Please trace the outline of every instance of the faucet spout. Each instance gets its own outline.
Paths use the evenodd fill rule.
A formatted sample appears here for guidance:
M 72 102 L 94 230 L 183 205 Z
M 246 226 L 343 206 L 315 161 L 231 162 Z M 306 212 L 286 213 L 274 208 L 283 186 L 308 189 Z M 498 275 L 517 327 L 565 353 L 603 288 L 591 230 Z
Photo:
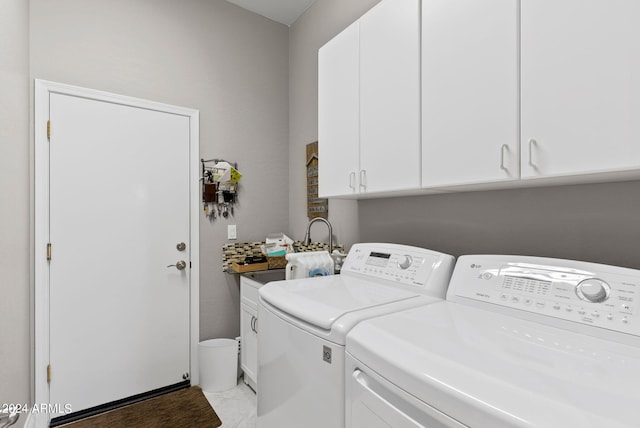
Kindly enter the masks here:
M 303 243 L 308 246 L 311 242 L 310 231 L 312 224 L 318 221 L 325 223 L 327 225 L 329 234 L 329 254 L 332 254 L 333 248 L 333 241 L 332 226 L 328 220 L 324 218 L 320 217 L 315 217 L 309 221 L 306 231 L 305 236 Z

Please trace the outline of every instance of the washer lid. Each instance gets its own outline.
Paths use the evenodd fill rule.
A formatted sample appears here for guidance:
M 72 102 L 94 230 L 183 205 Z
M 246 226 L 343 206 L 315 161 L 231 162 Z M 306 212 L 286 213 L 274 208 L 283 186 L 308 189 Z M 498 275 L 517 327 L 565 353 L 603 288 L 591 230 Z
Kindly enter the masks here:
M 273 282 L 262 287 L 259 291 L 260 297 L 278 310 L 312 325 L 324 330 L 330 330 L 337 319 L 348 313 L 421 296 L 420 294 L 400 288 L 387 286 L 358 278 L 339 275 Z
M 388 380 L 426 403 L 464 424 L 472 426 L 510 427 L 519 426 L 570 427 L 637 427 L 640 402 L 640 348 L 621 344 L 450 302 L 439 302 L 429 305 L 365 321 L 357 325 L 347 336 L 347 352 Z

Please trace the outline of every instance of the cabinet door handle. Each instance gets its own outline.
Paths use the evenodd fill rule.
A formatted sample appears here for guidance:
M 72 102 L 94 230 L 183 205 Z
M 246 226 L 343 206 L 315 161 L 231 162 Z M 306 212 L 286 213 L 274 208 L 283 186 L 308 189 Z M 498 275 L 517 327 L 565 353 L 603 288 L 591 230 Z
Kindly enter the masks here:
M 509 148 L 507 144 L 503 144 L 501 147 L 501 161 L 500 168 L 504 171 L 508 173 L 508 170 L 506 166 L 505 165 L 505 151 L 508 152 Z
M 252 316 L 251 321 L 251 329 L 253 332 L 257 334 L 257 318 L 254 316 Z
M 366 180 L 366 170 L 362 169 L 361 171 L 360 169 L 360 188 L 364 190 L 366 190 L 367 183 Z
M 537 141 L 534 139 L 530 139 L 529 142 L 529 163 L 528 161 L 529 166 L 535 169 L 537 169 L 537 167 L 535 163 L 533 161 L 533 147 L 536 146 L 537 146 Z
M 350 188 L 355 191 L 355 175 L 356 175 L 355 171 L 351 171 L 349 174 L 349 188 Z

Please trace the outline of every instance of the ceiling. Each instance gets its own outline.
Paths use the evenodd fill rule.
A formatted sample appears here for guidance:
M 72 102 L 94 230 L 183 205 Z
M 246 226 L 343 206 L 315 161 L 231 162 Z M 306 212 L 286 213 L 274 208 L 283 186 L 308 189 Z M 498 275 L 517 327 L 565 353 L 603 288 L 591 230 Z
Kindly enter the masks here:
M 229 2 L 283 24 L 290 26 L 315 0 L 226 0 Z

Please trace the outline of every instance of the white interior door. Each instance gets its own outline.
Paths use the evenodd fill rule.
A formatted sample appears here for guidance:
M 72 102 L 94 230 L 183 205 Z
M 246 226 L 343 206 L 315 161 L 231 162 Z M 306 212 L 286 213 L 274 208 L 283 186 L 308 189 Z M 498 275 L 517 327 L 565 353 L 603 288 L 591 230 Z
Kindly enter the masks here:
M 49 266 L 49 314 L 50 340 L 49 347 L 51 370 L 50 403 L 69 403 L 74 412 L 182 382 L 184 374 L 190 372 L 190 208 L 189 162 L 190 154 L 190 124 L 188 116 L 52 92 L 49 99 L 51 128 L 50 149 L 49 227 L 52 250 Z M 187 267 L 179 271 L 174 265 L 181 259 Z M 176 247 L 181 241 L 187 245 L 182 252 Z

